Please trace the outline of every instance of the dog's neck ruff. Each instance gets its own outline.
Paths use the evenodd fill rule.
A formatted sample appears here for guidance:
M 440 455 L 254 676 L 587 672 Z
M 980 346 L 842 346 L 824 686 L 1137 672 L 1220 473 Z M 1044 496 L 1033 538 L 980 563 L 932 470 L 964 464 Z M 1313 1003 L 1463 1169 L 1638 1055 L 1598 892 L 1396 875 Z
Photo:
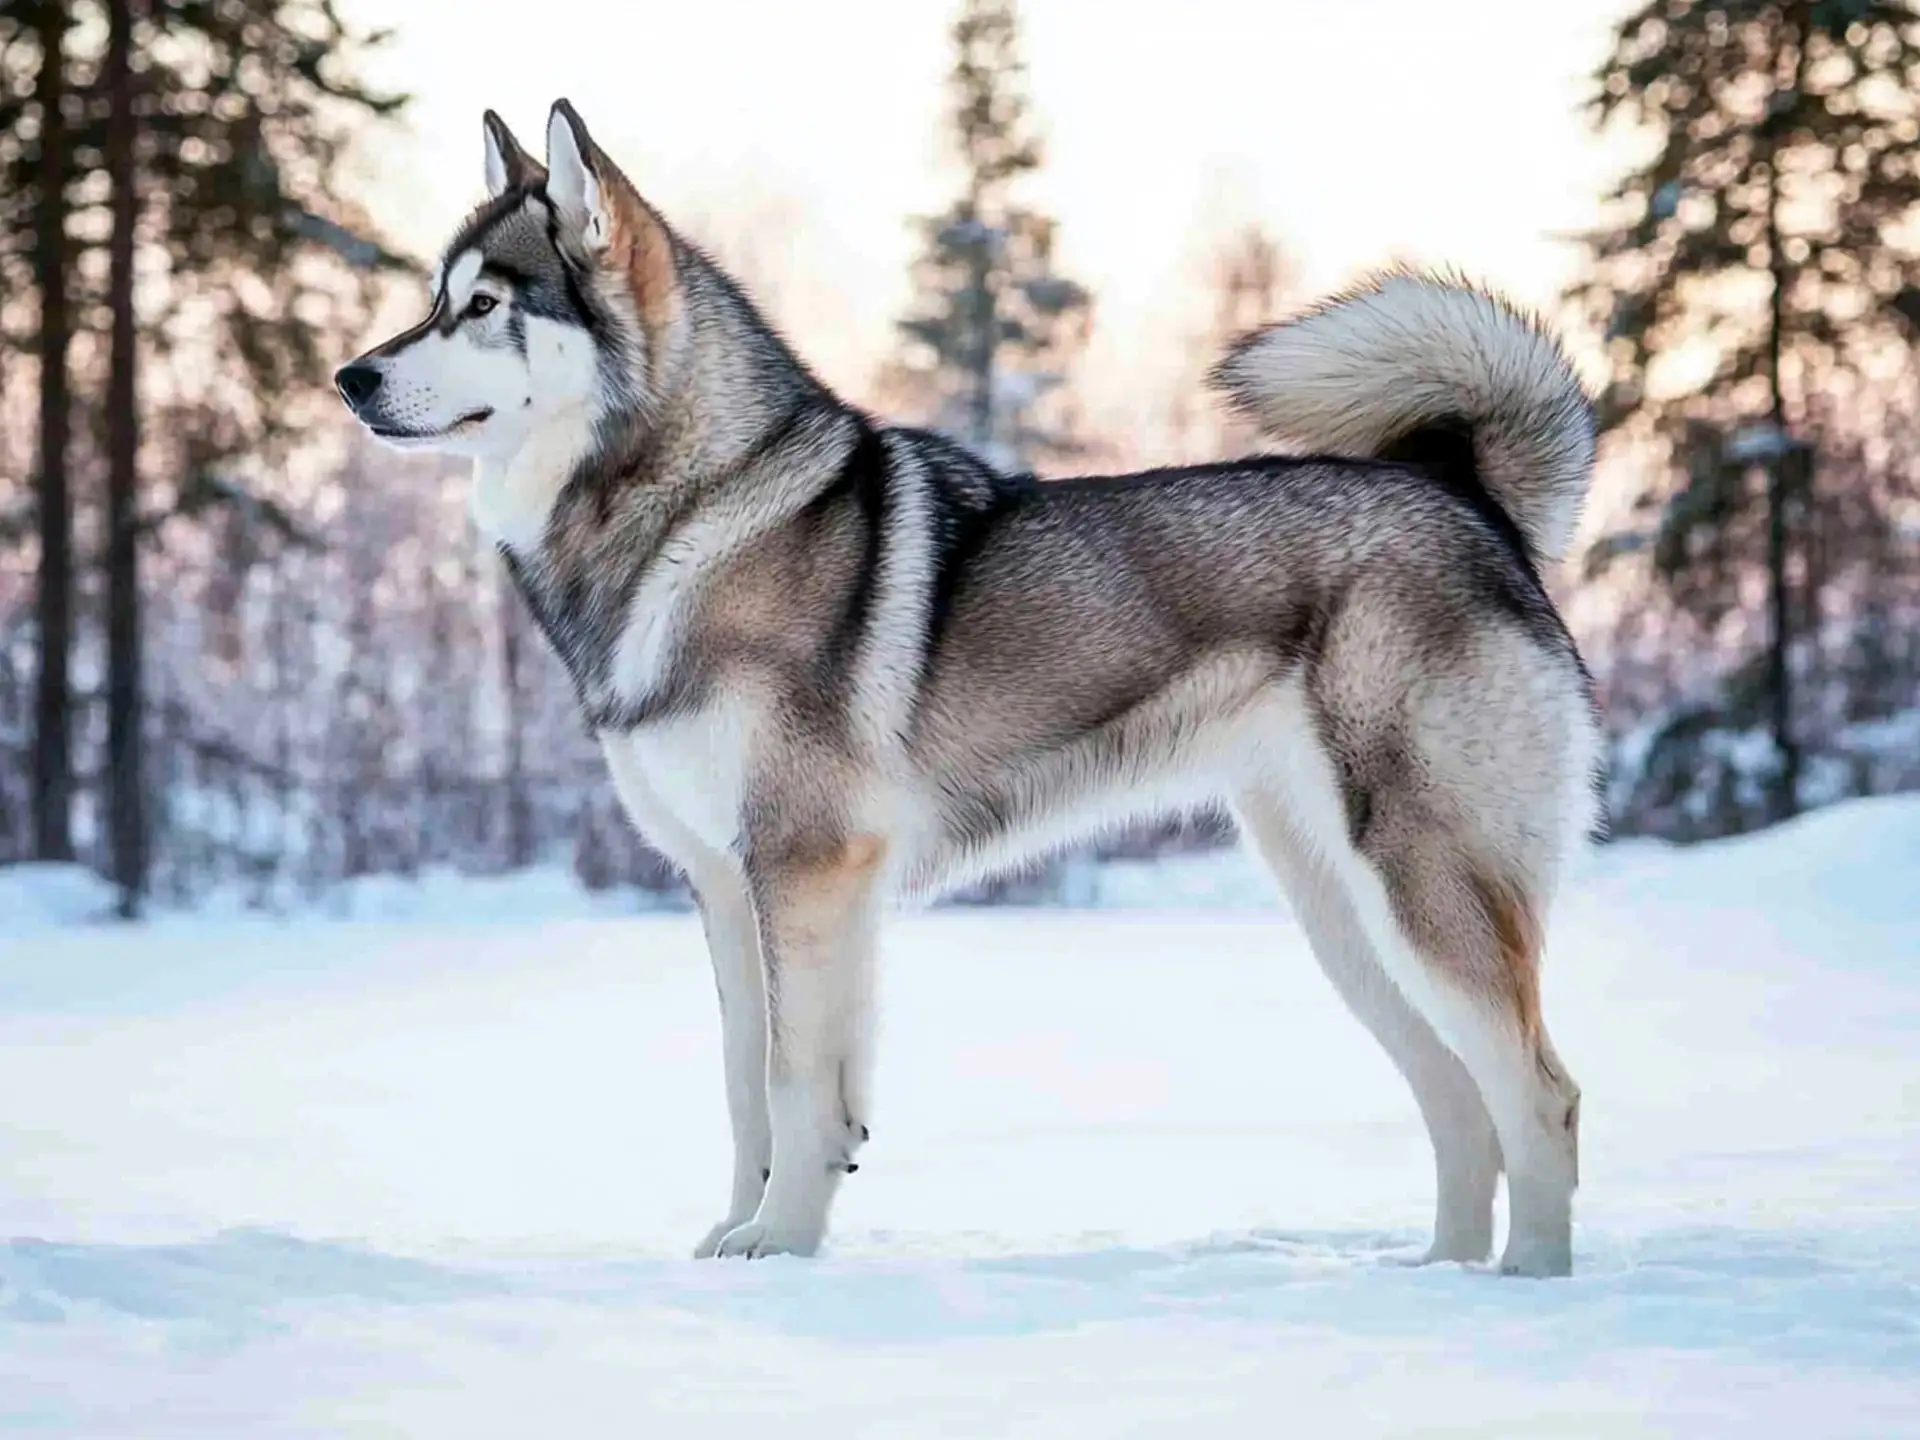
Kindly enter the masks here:
M 486 539 L 521 554 L 529 553 L 540 544 L 557 500 L 577 469 L 593 450 L 596 428 L 586 405 L 561 412 L 534 429 L 513 453 L 501 459 L 476 459 L 468 508 L 475 525 Z

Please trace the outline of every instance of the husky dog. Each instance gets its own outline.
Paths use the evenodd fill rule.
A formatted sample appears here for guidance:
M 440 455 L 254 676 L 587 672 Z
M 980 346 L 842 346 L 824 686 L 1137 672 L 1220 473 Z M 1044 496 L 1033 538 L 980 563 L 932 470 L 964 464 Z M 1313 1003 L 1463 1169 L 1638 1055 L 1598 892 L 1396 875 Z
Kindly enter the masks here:
M 649 206 L 564 100 L 551 110 L 542 166 L 490 111 L 484 119 L 487 199 L 445 248 L 425 320 L 340 369 L 339 393 L 369 431 L 390 444 L 473 457 L 472 511 L 566 668 L 629 817 L 690 879 L 716 969 L 735 1160 L 730 1201 L 698 1255 L 812 1254 L 869 1128 L 876 927 L 886 902 L 963 883 L 1135 817 L 1221 802 L 1284 885 L 1330 980 L 1410 1082 L 1437 1154 L 1437 1219 L 1430 1260 L 1485 1261 L 1498 1176 L 1507 1175 L 1511 1221 L 1501 1269 L 1534 1276 L 1569 1273 L 1580 1093 L 1549 1042 L 1539 1009 L 1542 920 L 1566 860 L 1593 823 L 1597 725 L 1586 674 L 1537 572 L 1569 542 L 1595 455 L 1590 408 L 1554 339 L 1491 295 L 1449 280 L 1396 271 L 1236 345 L 1212 377 L 1229 402 L 1300 452 L 1118 477 L 1044 482 L 1002 474 L 935 433 L 885 425 L 838 399 L 789 351 L 728 277 Z

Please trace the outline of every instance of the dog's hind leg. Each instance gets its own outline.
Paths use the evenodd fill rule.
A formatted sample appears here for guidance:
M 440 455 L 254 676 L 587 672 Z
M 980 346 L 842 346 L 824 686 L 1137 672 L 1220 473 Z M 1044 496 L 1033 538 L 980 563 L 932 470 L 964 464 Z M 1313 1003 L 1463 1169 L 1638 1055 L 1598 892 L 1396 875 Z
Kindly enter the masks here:
M 1304 835 L 1278 795 L 1257 788 L 1240 796 L 1234 808 L 1247 838 L 1281 883 L 1323 970 L 1349 1008 L 1375 1037 L 1412 1089 L 1435 1153 L 1436 1214 L 1427 1261 L 1485 1261 L 1492 1246 L 1494 1198 L 1501 1168 L 1499 1141 L 1478 1088 L 1464 1066 L 1383 969 L 1336 873 Z
M 720 1255 L 813 1254 L 823 1238 L 834 1193 L 865 1133 L 849 1105 L 863 1107 L 871 1032 L 872 993 L 883 849 L 873 837 L 853 836 L 784 853 L 752 855 L 747 867 L 765 969 L 769 1030 L 767 1089 L 772 1135 L 771 1175 L 755 1216 L 720 1239 Z
M 1584 791 L 1591 722 L 1575 683 L 1525 642 L 1490 631 L 1455 670 L 1431 672 L 1414 692 L 1397 677 L 1422 674 L 1420 657 L 1395 655 L 1396 628 L 1358 624 L 1334 633 L 1311 681 L 1279 688 L 1264 718 L 1276 742 L 1257 743 L 1241 793 L 1252 787 L 1275 798 L 1275 811 L 1335 882 L 1385 976 L 1469 1074 L 1491 1121 L 1507 1180 L 1509 1224 L 1502 1269 L 1532 1275 L 1569 1274 L 1580 1094 L 1547 1038 L 1540 1010 L 1541 925 L 1553 880 L 1591 797 Z
M 1436 825 L 1421 842 L 1382 848 L 1375 862 L 1380 880 L 1371 928 L 1406 992 L 1473 1075 L 1499 1137 L 1508 1182 L 1509 1234 L 1500 1269 L 1525 1276 L 1564 1275 L 1571 1272 L 1571 1203 L 1578 1181 L 1579 1090 L 1556 1055 L 1543 1023 L 1539 1003 L 1539 902 L 1509 875 L 1474 857 Z

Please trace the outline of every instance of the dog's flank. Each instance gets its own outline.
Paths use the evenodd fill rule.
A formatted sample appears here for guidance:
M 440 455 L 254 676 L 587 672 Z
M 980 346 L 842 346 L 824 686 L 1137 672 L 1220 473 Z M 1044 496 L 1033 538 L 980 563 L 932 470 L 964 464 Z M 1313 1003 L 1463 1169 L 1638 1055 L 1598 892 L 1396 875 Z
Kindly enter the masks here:
M 549 118 L 545 164 L 533 161 L 491 111 L 484 122 L 487 200 L 459 231 L 437 271 L 430 319 L 342 370 L 341 394 L 376 435 L 476 457 L 475 512 L 568 672 L 631 818 L 689 876 L 707 927 L 719 987 L 736 1162 L 729 1209 L 699 1253 L 812 1252 L 868 1127 L 875 927 L 888 896 L 932 893 L 1143 815 L 1224 802 L 1290 892 L 1330 978 L 1409 1079 L 1431 1131 L 1439 1185 L 1433 1259 L 1485 1259 L 1497 1175 L 1507 1173 L 1513 1215 L 1504 1267 L 1536 1274 L 1569 1269 L 1577 1091 L 1553 1052 L 1539 1008 L 1540 928 L 1565 857 L 1591 825 L 1595 723 L 1583 669 L 1536 570 L 1566 543 L 1592 464 L 1592 419 L 1565 361 L 1546 334 L 1488 294 L 1402 272 L 1243 342 L 1217 371 L 1234 402 L 1308 452 L 1088 481 L 1005 476 L 937 434 L 878 423 L 820 385 L 720 270 L 644 201 L 562 101 Z

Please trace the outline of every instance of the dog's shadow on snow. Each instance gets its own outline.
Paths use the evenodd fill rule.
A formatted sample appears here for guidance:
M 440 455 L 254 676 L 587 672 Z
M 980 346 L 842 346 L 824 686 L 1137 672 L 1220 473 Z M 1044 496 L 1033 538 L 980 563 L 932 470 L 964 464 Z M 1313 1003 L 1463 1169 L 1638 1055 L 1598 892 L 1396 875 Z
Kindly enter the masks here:
M 282 1316 L 304 1305 L 350 1303 L 384 1306 L 436 1304 L 509 1293 L 498 1278 L 343 1245 L 311 1242 L 273 1231 L 234 1230 L 197 1243 L 166 1245 L 88 1245 L 18 1239 L 0 1244 L 0 1323 L 49 1324 L 104 1317 L 185 1324 L 234 1338 L 282 1328 Z
M 1881 1363 L 1896 1369 L 1920 1365 L 1920 1322 L 1912 1303 L 1920 1283 L 1920 1237 L 1814 1237 L 1723 1229 L 1674 1229 L 1624 1242 L 1597 1242 L 1577 1249 L 1574 1279 L 1541 1281 L 1499 1276 L 1490 1267 L 1416 1266 L 1424 1234 L 1359 1230 L 1250 1231 L 1160 1248 L 1121 1245 L 974 1259 L 890 1260 L 878 1243 L 847 1259 L 762 1262 L 751 1270 L 656 1271 L 647 1282 L 670 1290 L 672 1301 L 810 1338 L 871 1343 L 1021 1335 L 1180 1317 L 1202 1326 L 1222 1322 L 1446 1344 L 1511 1358 L 1517 1347 L 1542 1365 L 1588 1363 L 1596 1345 L 1701 1351 L 1758 1361 Z
M 0 1242 L 0 1333 L 8 1325 L 120 1319 L 163 1323 L 221 1348 L 284 1329 L 317 1307 L 384 1310 L 533 1300 L 618 1309 L 666 1310 L 831 1343 L 870 1347 L 1062 1333 L 1085 1326 L 1178 1320 L 1344 1333 L 1510 1354 L 1518 1344 L 1535 1364 L 1577 1366 L 1599 1345 L 1704 1351 L 1757 1361 L 1827 1361 L 1920 1368 L 1920 1328 L 1912 1304 L 1920 1279 L 1920 1238 L 1677 1228 L 1626 1241 L 1593 1241 L 1577 1249 L 1574 1279 L 1530 1282 L 1462 1266 L 1410 1267 L 1422 1238 L 1408 1231 L 1249 1231 L 1159 1248 L 1109 1244 L 964 1259 L 897 1236 L 871 1235 L 817 1261 L 702 1262 L 674 1259 L 432 1262 L 266 1231 L 232 1231 L 192 1244 L 147 1247 Z

